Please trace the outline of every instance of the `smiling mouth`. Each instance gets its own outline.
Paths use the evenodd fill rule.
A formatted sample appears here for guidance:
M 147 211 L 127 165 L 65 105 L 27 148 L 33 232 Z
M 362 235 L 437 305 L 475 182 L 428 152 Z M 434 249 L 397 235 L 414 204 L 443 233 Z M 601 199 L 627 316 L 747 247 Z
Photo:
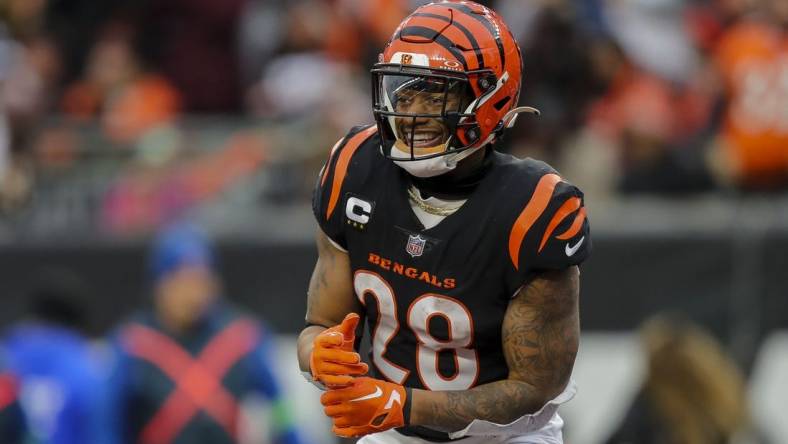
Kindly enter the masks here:
M 405 137 L 403 138 L 407 145 L 413 148 L 421 148 L 432 147 L 443 143 L 444 139 L 444 132 L 436 129 L 417 129 L 413 134 L 412 145 L 411 142 L 411 131 L 403 128 L 399 130 Z

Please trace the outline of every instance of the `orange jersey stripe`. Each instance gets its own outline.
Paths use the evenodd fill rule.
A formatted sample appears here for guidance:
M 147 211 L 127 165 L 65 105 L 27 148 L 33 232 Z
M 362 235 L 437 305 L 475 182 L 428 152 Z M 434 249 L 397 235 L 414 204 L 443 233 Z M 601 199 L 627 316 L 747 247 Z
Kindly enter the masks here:
M 509 237 L 509 249 L 510 257 L 516 269 L 519 269 L 519 254 L 523 240 L 530 229 L 547 207 L 556 186 L 562 179 L 556 174 L 546 174 L 540 179 L 532 196 L 528 203 L 515 222 Z
M 337 150 L 344 140 L 344 137 L 338 141 L 332 148 L 329 154 L 329 157 L 324 166 L 322 173 L 321 183 L 321 187 L 325 185 L 325 182 L 328 176 L 328 171 L 330 168 L 331 163 Z
M 368 139 L 377 130 L 377 126 L 372 126 L 354 135 L 347 143 L 339 155 L 335 169 L 330 197 L 326 213 L 326 219 L 330 218 L 339 199 L 340 191 L 343 182 L 345 178 L 351 157 L 364 141 Z
M 582 207 L 576 216 L 572 224 L 567 231 L 555 237 L 558 239 L 563 240 L 571 239 L 578 233 L 582 227 L 583 223 L 586 218 L 586 211 L 585 207 Z
M 559 209 L 549 224 L 542 238 L 538 251 L 541 252 L 549 237 L 558 225 L 567 217 L 572 213 L 582 206 L 580 199 L 576 197 L 572 197 L 565 202 Z

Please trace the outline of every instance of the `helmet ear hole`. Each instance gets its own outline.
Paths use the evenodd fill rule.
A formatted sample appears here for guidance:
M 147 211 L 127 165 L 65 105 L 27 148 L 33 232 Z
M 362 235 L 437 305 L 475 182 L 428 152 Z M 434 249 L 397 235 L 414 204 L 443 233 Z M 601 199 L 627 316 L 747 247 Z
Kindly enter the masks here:
M 508 96 L 493 104 L 494 108 L 498 111 L 500 111 L 508 104 L 512 97 Z

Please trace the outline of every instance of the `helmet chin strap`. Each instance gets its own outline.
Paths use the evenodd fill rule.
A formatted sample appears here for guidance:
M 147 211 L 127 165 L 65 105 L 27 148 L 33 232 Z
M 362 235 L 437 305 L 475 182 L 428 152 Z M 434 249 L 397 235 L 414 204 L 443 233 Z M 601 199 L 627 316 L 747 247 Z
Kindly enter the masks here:
M 452 171 L 432 177 L 411 177 L 414 185 L 422 191 L 432 194 L 442 195 L 448 197 L 459 197 L 466 196 L 472 192 L 487 172 L 491 162 L 489 154 L 492 150 L 491 145 L 495 137 L 492 133 L 490 139 L 473 148 L 468 149 L 461 152 L 444 156 L 447 164 L 452 166 Z M 480 165 L 473 170 L 459 176 L 455 175 L 455 167 L 463 160 L 475 153 L 481 149 L 486 149 L 483 160 Z M 530 113 L 539 116 L 541 111 L 533 107 L 524 106 L 514 108 L 506 113 L 501 121 L 503 129 L 513 127 L 520 113 Z
M 412 156 L 412 150 L 404 142 L 399 139 L 392 145 L 391 152 L 392 160 L 399 166 L 415 177 L 427 178 L 446 174 L 454 170 L 462 160 L 476 152 L 480 147 L 469 148 L 458 152 L 447 151 L 451 138 L 446 143 L 423 149 L 437 153 L 444 153 L 436 157 L 404 159 L 404 156 L 398 159 L 394 157 L 395 152 L 406 156 L 410 153 Z
M 477 146 L 479 147 L 470 148 L 459 152 L 448 154 L 443 157 L 448 165 L 452 165 L 455 167 L 459 162 L 468 157 L 474 153 L 483 146 Z
M 492 162 L 490 154 L 493 150 L 489 147 L 482 147 L 485 153 L 479 154 L 477 149 L 467 150 L 484 157 L 468 165 L 461 164 L 457 165 L 457 168 L 444 174 L 431 177 L 420 177 L 409 175 L 412 184 L 424 194 L 430 196 L 435 196 L 439 198 L 450 200 L 467 198 L 486 175 Z

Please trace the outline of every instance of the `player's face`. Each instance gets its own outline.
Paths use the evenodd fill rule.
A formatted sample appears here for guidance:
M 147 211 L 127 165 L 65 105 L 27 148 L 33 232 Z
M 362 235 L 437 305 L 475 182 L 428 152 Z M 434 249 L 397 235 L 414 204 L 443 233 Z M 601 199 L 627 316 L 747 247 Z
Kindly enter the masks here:
M 169 274 L 160 281 L 157 287 L 156 307 L 161 317 L 181 328 L 186 328 L 201 318 L 215 299 L 218 292 L 218 284 L 212 271 L 202 266 L 184 266 Z
M 452 131 L 446 121 L 448 116 L 462 112 L 463 107 L 467 107 L 470 100 L 466 81 L 430 76 L 414 76 L 393 74 L 383 76 L 380 82 L 381 96 L 387 98 L 387 106 L 395 115 L 389 118 L 389 122 L 394 131 L 400 151 L 407 151 L 417 157 L 433 154 L 446 150 L 446 144 L 450 139 Z
M 450 134 L 447 125 L 440 118 L 419 117 L 413 118 L 407 117 L 395 118 L 398 138 L 412 148 L 415 156 L 432 154 L 437 150 L 443 150 L 442 144 L 448 140 Z M 395 107 L 396 112 L 412 114 L 441 114 L 443 110 L 444 97 L 447 109 L 453 110 L 459 108 L 460 96 L 455 93 L 444 94 L 443 92 L 429 92 L 406 90 L 397 95 Z

